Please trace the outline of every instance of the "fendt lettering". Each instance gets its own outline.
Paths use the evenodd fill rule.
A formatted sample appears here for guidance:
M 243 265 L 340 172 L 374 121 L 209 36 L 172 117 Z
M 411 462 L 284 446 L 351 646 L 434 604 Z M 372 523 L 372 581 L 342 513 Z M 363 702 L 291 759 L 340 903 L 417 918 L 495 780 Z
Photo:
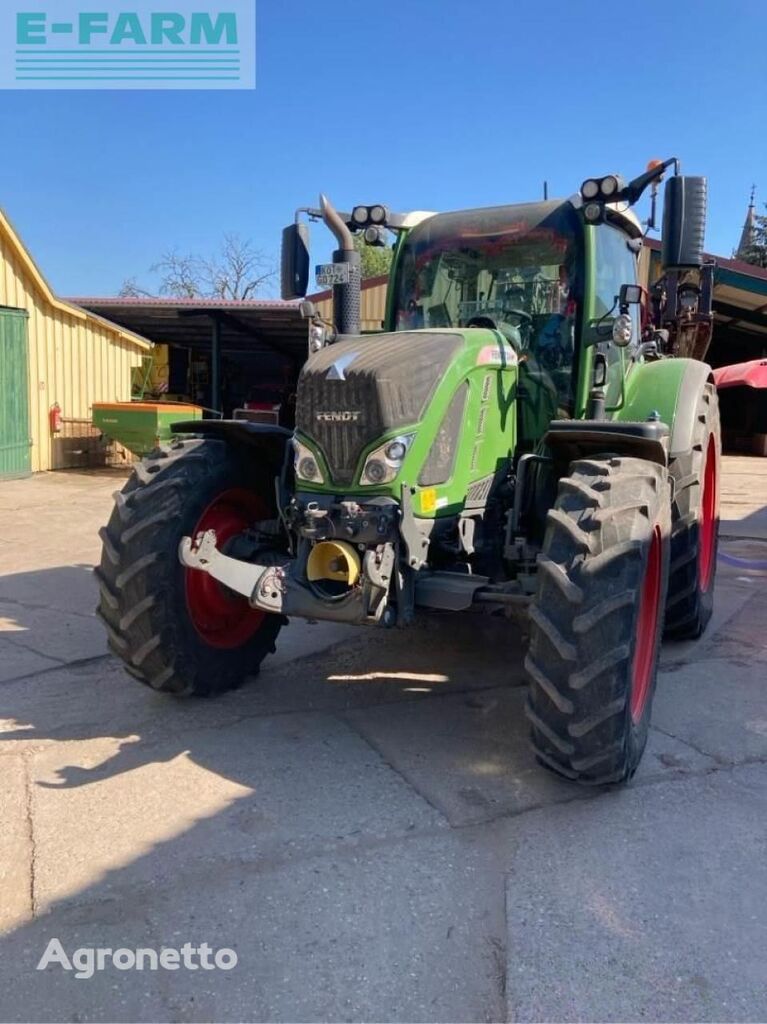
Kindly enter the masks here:
M 236 419 L 176 423 L 177 442 L 148 456 L 119 496 L 105 535 L 99 578 L 102 614 L 114 653 L 147 685 L 172 695 L 207 694 L 233 688 L 258 670 L 287 618 L 405 629 L 425 610 L 454 614 L 528 615 L 528 717 L 534 756 L 542 767 L 584 785 L 624 783 L 635 774 L 647 742 L 661 637 L 698 638 L 711 617 L 716 571 L 720 434 L 717 394 L 705 358 L 711 338 L 713 265 L 703 255 L 707 180 L 683 175 L 674 157 L 627 181 L 615 173 L 586 179 L 573 197 L 446 213 L 397 214 L 382 204 L 354 205 L 344 214 L 321 195 L 318 209 L 302 207 L 283 234 L 283 299 L 299 300 L 308 325 L 308 356 L 295 381 L 295 413 L 287 427 Z M 368 244 L 386 245 L 397 235 L 382 331 L 361 333 L 360 257 L 354 243 L 361 233 Z M 325 320 L 306 297 L 310 262 L 308 221 L 322 221 L 335 238 L 332 319 Z M 665 178 L 660 270 L 656 280 L 641 280 L 639 258 L 646 232 L 632 208 L 649 195 L 648 230 L 655 230 L 660 183 Z
M 323 422 L 356 422 L 361 415 L 361 411 L 329 411 L 325 412 L 317 412 L 316 419 Z

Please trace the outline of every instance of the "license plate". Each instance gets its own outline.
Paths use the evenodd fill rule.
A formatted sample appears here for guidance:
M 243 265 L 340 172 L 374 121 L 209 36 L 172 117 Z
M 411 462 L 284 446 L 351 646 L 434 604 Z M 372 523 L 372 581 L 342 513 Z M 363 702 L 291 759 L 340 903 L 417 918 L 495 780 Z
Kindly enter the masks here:
M 316 265 L 316 282 L 318 286 L 329 287 L 334 285 L 348 283 L 350 279 L 349 269 L 349 264 L 343 263 L 337 264 Z

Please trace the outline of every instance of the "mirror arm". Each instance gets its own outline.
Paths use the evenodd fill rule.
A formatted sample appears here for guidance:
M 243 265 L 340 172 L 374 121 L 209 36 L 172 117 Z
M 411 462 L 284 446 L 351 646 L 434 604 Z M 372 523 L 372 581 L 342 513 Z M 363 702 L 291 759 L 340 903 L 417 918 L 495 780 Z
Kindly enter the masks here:
M 628 183 L 623 192 L 623 196 L 632 206 L 638 201 L 648 186 L 653 183 L 657 190 L 657 185 L 668 167 L 674 164 L 674 172 L 677 176 L 680 171 L 680 163 L 677 157 L 672 157 L 652 168 Z

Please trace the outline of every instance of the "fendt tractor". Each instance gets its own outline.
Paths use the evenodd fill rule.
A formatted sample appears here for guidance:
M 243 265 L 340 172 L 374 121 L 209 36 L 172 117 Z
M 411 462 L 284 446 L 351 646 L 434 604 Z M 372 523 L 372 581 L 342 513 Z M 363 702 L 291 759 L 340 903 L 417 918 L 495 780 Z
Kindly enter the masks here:
M 237 687 L 273 651 L 280 628 L 292 617 L 389 628 L 408 627 L 420 613 L 492 613 L 503 622 L 525 614 L 529 636 L 527 712 L 535 756 L 542 765 L 569 779 L 590 784 L 621 783 L 633 776 L 646 745 L 661 637 L 697 638 L 711 616 L 717 553 L 720 433 L 716 392 L 704 358 L 711 338 L 713 265 L 703 255 L 707 180 L 681 175 L 677 159 L 659 160 L 629 183 L 616 174 L 587 179 L 572 198 L 444 213 L 396 214 L 383 205 L 357 206 L 343 215 L 323 196 L 318 209 L 302 208 L 283 234 L 283 298 L 305 299 L 309 274 L 308 222 L 322 220 L 338 242 L 332 262 L 318 268 L 318 280 L 333 287 L 332 323 L 305 300 L 309 355 L 298 376 L 295 427 L 210 419 L 174 425 L 179 438 L 137 464 L 103 532 L 99 607 L 112 647 L 131 675 L 159 692 L 206 695 Z M 383 331 L 361 333 L 359 232 L 368 244 L 384 244 L 396 235 Z M 665 174 L 660 272 L 647 288 L 638 282 L 644 231 L 632 208 L 649 188 L 653 229 L 659 184 Z

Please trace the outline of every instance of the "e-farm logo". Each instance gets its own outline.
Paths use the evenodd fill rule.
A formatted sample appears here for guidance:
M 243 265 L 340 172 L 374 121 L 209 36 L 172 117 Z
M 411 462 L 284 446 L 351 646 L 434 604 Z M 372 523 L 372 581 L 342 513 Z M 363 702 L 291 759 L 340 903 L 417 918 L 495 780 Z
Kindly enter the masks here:
M 168 4 L 155 0 L 51 0 L 20 0 L 0 4 L 0 88 L 31 89 L 255 89 L 255 0 L 171 0 Z

